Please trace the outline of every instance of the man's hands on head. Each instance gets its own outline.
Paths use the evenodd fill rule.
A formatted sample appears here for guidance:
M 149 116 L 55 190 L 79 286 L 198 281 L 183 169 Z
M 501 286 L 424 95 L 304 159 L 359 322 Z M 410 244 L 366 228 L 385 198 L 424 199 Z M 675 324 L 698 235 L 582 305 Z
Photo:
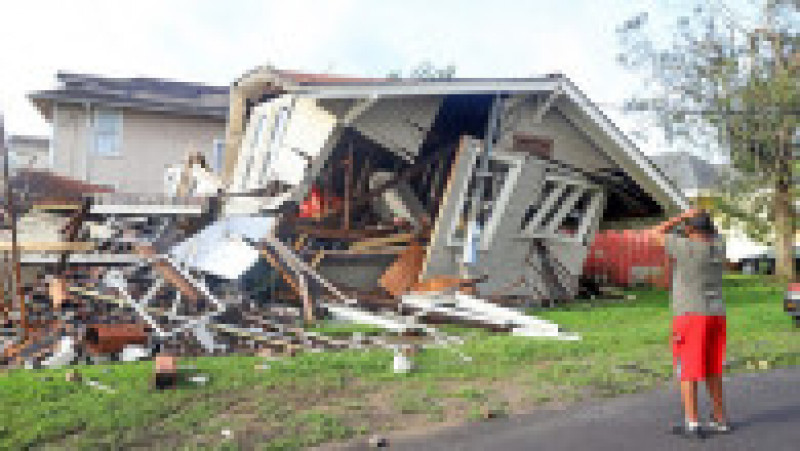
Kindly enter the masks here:
M 665 242 L 665 234 L 671 231 L 676 226 L 684 222 L 689 219 L 697 216 L 704 211 L 701 209 L 693 208 L 685 211 L 679 215 L 669 219 L 647 230 L 646 235 L 649 239 L 651 241 L 663 246 Z
M 688 219 L 699 216 L 700 214 L 704 212 L 702 209 L 694 208 L 686 210 L 679 216 L 685 219 Z

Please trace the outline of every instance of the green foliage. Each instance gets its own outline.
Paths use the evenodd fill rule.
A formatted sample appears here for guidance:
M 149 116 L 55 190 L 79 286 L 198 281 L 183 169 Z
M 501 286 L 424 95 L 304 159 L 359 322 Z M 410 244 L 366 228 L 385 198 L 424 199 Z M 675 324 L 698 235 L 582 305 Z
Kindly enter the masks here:
M 748 16 L 753 20 L 743 21 L 721 0 L 711 2 L 696 0 L 693 7 L 677 19 L 672 29 L 672 39 L 667 43 L 657 41 L 658 33 L 650 27 L 647 13 L 640 14 L 622 24 L 618 29 L 622 51 L 617 60 L 625 67 L 642 74 L 647 81 L 646 90 L 626 103 L 628 111 L 648 112 L 673 143 L 690 146 L 710 152 L 719 151 L 729 156 L 734 170 L 723 174 L 718 189 L 717 210 L 731 221 L 743 223 L 747 234 L 760 241 L 793 235 L 793 210 L 790 206 L 797 197 L 797 189 L 790 189 L 796 165 L 789 164 L 794 140 L 800 135 L 800 29 L 800 4 L 796 2 L 767 0 Z M 793 261 L 785 261 L 779 251 L 778 270 L 785 275 L 790 275 Z M 784 241 L 785 250 L 793 244 Z

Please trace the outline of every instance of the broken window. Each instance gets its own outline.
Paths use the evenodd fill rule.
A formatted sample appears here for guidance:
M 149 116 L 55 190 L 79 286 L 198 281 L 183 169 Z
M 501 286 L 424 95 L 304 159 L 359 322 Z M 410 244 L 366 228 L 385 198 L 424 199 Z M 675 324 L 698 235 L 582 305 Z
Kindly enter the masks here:
M 542 194 L 536 202 L 527 208 L 521 224 L 521 231 L 525 237 L 547 237 L 551 238 L 560 237 L 568 239 L 582 240 L 594 216 L 599 214 L 600 205 L 603 201 L 602 191 L 599 187 L 576 180 L 571 180 L 565 177 L 552 175 L 546 179 Z
M 479 163 L 477 161 L 466 188 L 462 193 L 461 202 L 461 211 L 453 226 L 449 241 L 450 246 L 459 246 L 464 244 L 466 237 L 469 220 L 472 216 L 472 207 L 476 208 L 474 217 L 481 232 L 481 248 L 487 249 L 491 242 L 494 230 L 501 216 L 522 166 L 523 159 L 517 156 L 495 154 L 490 157 L 485 173 L 480 173 Z M 482 192 L 477 192 L 479 177 L 483 177 L 482 184 Z M 473 202 L 473 195 L 478 198 Z
M 265 150 L 259 180 L 263 181 L 267 179 L 270 164 L 280 145 L 282 139 L 285 133 L 289 117 L 289 107 L 281 107 L 275 117 L 274 122 L 270 136 L 270 140 L 268 145 Z

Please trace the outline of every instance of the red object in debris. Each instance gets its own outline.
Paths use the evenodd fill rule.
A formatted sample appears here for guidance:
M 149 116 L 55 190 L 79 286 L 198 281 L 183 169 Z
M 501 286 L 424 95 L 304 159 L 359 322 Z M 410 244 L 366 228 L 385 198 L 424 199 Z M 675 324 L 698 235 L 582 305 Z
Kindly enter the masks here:
M 87 326 L 85 336 L 88 349 L 93 353 L 100 354 L 121 352 L 128 345 L 146 345 L 148 340 L 146 331 L 143 326 L 136 324 L 99 324 Z
M 155 357 L 155 373 L 177 373 L 177 358 L 174 356 L 166 354 L 160 354 Z
M 664 247 L 650 240 L 646 230 L 626 230 L 620 231 L 610 230 L 597 233 L 589 249 L 588 255 L 583 267 L 583 274 L 605 285 L 630 286 L 639 283 L 664 288 L 668 288 L 670 284 L 670 264 Z
M 303 218 L 313 218 L 317 219 L 325 215 L 332 209 L 338 208 L 342 201 L 341 198 L 324 194 L 315 184 L 311 189 L 309 196 L 300 204 L 298 217 Z

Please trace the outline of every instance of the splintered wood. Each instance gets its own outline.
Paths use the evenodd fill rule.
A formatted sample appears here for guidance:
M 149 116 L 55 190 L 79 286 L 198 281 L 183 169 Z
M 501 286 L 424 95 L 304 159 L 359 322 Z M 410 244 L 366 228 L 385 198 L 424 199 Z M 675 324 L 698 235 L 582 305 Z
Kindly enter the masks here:
M 380 286 L 393 296 L 398 297 L 407 292 L 417 281 L 421 272 L 426 250 L 419 244 L 415 242 L 410 245 L 385 272 L 381 277 L 379 281 Z

